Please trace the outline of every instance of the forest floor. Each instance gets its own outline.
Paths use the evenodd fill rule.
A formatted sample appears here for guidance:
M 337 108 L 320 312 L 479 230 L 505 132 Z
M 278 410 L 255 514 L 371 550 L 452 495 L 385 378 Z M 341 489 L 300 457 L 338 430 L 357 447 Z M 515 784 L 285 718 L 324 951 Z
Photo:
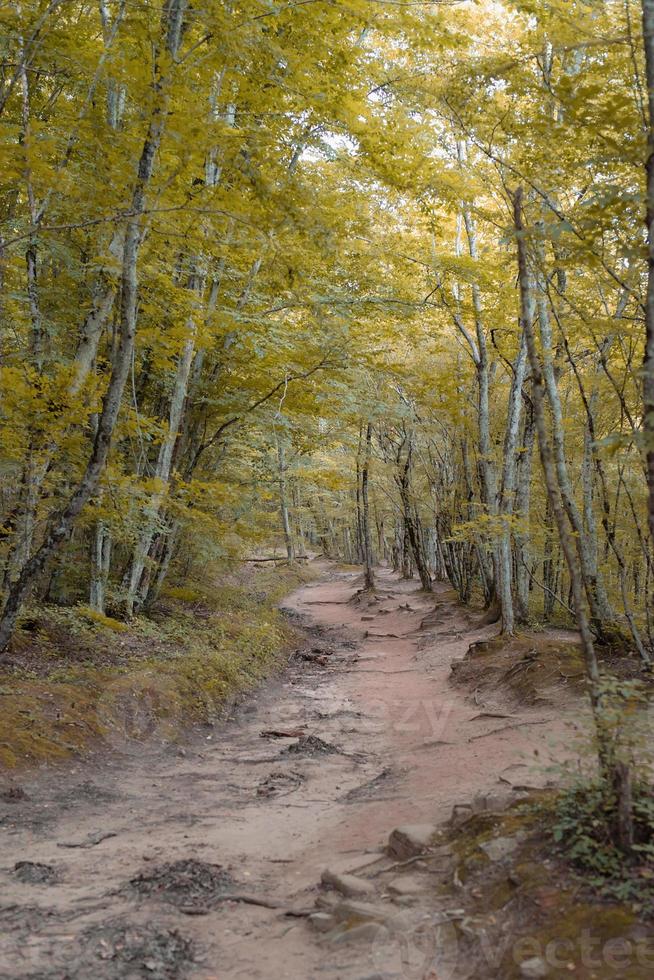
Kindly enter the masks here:
M 244 700 L 229 719 L 179 742 L 154 724 L 150 738 L 115 747 L 103 756 L 45 767 L 20 777 L 20 791 L 6 792 L 1 807 L 0 977 L 65 980 L 278 978 L 297 980 L 387 978 L 512 977 L 489 949 L 486 966 L 456 954 L 468 914 L 451 886 L 452 847 L 437 829 L 460 804 L 463 816 L 504 807 L 528 788 L 544 786 L 552 776 L 549 764 L 571 754 L 572 735 L 585 724 L 577 693 L 560 677 L 550 692 L 518 698 L 480 672 L 479 686 L 452 684 L 451 662 L 463 659 L 471 643 L 491 641 L 498 630 L 461 606 L 445 585 L 430 596 L 383 568 L 375 596 L 358 595 L 359 573 L 314 561 L 320 579 L 303 586 L 285 601 L 285 612 L 305 630 L 306 646 L 294 656 L 288 669 Z M 391 832 L 404 824 L 410 828 L 393 836 L 391 856 L 385 850 Z M 421 856 L 421 836 L 429 839 L 433 850 Z

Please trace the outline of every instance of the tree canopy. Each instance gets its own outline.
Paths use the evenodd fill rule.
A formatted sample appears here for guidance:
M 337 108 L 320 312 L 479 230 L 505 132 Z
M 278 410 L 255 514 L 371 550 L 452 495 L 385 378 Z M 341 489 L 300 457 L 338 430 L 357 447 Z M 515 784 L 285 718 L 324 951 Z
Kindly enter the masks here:
M 370 587 L 378 559 L 419 577 L 424 588 L 447 576 L 462 598 L 496 609 L 508 634 L 529 621 L 574 621 L 581 627 L 592 674 L 593 643 L 620 640 L 651 660 L 654 509 L 654 167 L 651 163 L 654 63 L 650 4 L 605 0 L 450 3 L 333 2 L 127 3 L 123 0 L 27 0 L 2 8 L 0 232 L 2 611 L 0 646 L 6 648 L 25 602 L 34 594 L 128 617 L 153 605 L 168 576 L 199 576 L 212 562 L 279 545 L 290 560 L 311 549 L 365 564 Z

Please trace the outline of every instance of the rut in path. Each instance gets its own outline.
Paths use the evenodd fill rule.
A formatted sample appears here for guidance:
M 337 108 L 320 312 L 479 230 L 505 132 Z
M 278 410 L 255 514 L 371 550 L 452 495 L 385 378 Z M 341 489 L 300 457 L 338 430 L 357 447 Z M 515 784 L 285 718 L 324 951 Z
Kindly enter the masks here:
M 543 734 L 564 736 L 566 720 L 552 718 L 547 709 L 523 709 L 518 721 L 544 723 L 504 729 L 495 704 L 474 704 L 449 684 L 451 660 L 463 656 L 470 641 L 493 635 L 495 626 L 474 631 L 469 615 L 454 602 L 448 589 L 429 597 L 383 568 L 378 573 L 379 595 L 352 602 L 359 577 L 321 562 L 322 579 L 297 591 L 284 606 L 307 625 L 310 648 L 280 677 L 241 704 L 234 717 L 182 748 L 159 743 L 156 730 L 148 744 L 116 746 L 106 754 L 65 769 L 42 770 L 23 782 L 26 798 L 2 804 L 0 830 L 2 838 L 0 976 L 82 980 L 114 978 L 252 978 L 306 980 L 328 976 L 356 980 L 379 973 L 381 955 L 388 976 L 403 976 L 400 956 L 369 937 L 342 946 L 321 938 L 301 919 L 284 913 L 313 910 L 322 870 L 352 871 L 375 862 L 394 825 L 447 819 L 453 806 L 508 782 L 543 779 L 530 770 L 534 747 L 543 751 Z M 52 869 L 21 872 L 13 872 L 14 864 L 26 861 Z

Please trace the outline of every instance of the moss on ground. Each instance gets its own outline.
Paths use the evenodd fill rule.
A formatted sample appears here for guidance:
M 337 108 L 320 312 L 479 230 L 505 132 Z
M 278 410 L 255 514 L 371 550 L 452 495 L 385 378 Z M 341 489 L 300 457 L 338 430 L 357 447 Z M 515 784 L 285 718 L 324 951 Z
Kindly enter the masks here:
M 231 701 L 283 663 L 299 636 L 276 607 L 284 596 L 314 576 L 310 567 L 245 568 L 219 577 L 217 584 L 172 586 L 167 589 L 151 617 L 140 617 L 127 624 L 82 606 L 67 608 L 48 606 L 30 609 L 22 619 L 7 662 L 0 671 L 0 771 L 64 758 L 81 752 L 111 732 L 114 704 L 147 693 L 147 706 L 156 725 L 174 715 L 176 733 L 193 723 L 214 721 Z
M 535 958 L 545 962 L 551 980 L 572 976 L 588 980 L 647 980 L 654 974 L 654 923 L 631 905 L 606 899 L 593 888 L 591 881 L 576 873 L 553 848 L 551 837 L 543 828 L 543 799 L 556 795 L 550 791 L 500 813 L 481 812 L 451 828 L 446 837 L 457 859 L 451 901 L 466 911 L 459 930 L 460 956 L 470 968 L 470 977 L 479 980 L 494 976 L 509 980 L 520 979 L 522 962 Z M 480 846 L 497 837 L 514 839 L 516 847 L 504 860 L 491 860 Z

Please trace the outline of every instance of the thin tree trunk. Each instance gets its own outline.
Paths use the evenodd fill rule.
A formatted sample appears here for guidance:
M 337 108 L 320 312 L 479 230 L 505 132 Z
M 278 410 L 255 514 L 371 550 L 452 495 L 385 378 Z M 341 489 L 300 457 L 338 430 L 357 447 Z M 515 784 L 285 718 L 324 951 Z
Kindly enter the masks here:
M 645 307 L 646 328 L 645 335 L 645 349 L 643 369 L 643 428 L 645 443 L 648 487 L 648 517 L 651 549 L 654 553 L 654 0 L 642 0 L 644 45 L 648 96 L 648 117 L 646 173 L 646 219 L 648 251 L 647 285 Z
M 105 613 L 106 603 L 106 591 L 111 561 L 112 540 L 110 533 L 102 521 L 97 520 L 93 529 L 91 544 L 91 567 L 89 600 L 91 608 L 103 614 Z
M 511 520 L 515 503 L 517 452 L 522 406 L 522 386 L 524 381 L 527 355 L 525 335 L 521 333 L 519 349 L 513 365 L 513 376 L 509 398 L 508 413 L 504 445 L 504 461 L 502 477 L 502 485 L 498 509 L 502 524 L 499 548 L 499 579 L 500 605 L 502 616 L 502 632 L 508 635 L 513 635 L 515 627 L 515 618 L 513 600 L 513 563 L 511 550 L 512 532 Z
M 603 627 L 614 618 L 605 593 L 598 583 L 597 564 L 593 563 L 588 536 L 584 531 L 583 522 L 575 500 L 565 457 L 563 411 L 554 367 L 552 333 L 544 281 L 545 275 L 542 243 L 538 244 L 539 263 L 541 267 L 539 274 L 539 287 L 537 291 L 537 309 L 542 352 L 542 371 L 546 394 L 552 417 L 552 443 L 558 483 L 564 508 L 573 531 L 584 588 L 588 599 L 593 629 L 599 637 L 604 637 Z
M 286 476 L 287 468 L 285 458 L 285 451 L 281 438 L 276 434 L 277 453 L 278 461 L 278 475 L 279 503 L 287 557 L 290 563 L 295 559 L 295 553 L 288 506 Z
M 516 618 L 520 624 L 526 624 L 529 620 L 529 600 L 531 576 L 528 565 L 529 529 L 532 460 L 534 446 L 535 428 L 532 401 L 528 398 L 528 402 L 523 431 L 522 446 L 517 465 L 517 475 L 516 510 L 521 526 L 514 532 L 515 546 L 515 568 Z
M 174 386 L 171 397 L 167 431 L 159 451 L 154 477 L 158 484 L 158 488 L 152 496 L 147 507 L 146 524 L 137 544 L 132 562 L 125 606 L 126 615 L 130 618 L 140 603 L 141 582 L 145 566 L 156 531 L 160 511 L 167 493 L 175 444 L 178 436 L 187 390 L 190 371 L 193 358 L 196 330 L 195 321 L 191 318 L 188 324 L 188 334 L 179 357 Z
M 364 588 L 372 591 L 375 587 L 375 581 L 373 563 L 373 556 L 369 494 L 369 480 L 372 444 L 372 425 L 369 421 L 366 428 L 364 453 L 361 471 L 362 530 L 364 559 Z
M 547 426 L 546 400 L 546 384 L 534 330 L 534 305 L 523 218 L 523 190 L 520 186 L 513 195 L 514 215 L 517 245 L 522 328 L 526 337 L 528 356 L 532 374 L 534 414 L 538 437 L 540 457 L 548 495 L 569 573 L 575 615 L 581 636 L 589 687 L 589 696 L 596 728 L 600 769 L 604 777 L 609 776 L 610 749 L 601 713 L 599 668 L 595 652 L 593 638 L 584 602 L 583 584 L 578 557 L 563 502 L 557 472 L 556 460 Z

